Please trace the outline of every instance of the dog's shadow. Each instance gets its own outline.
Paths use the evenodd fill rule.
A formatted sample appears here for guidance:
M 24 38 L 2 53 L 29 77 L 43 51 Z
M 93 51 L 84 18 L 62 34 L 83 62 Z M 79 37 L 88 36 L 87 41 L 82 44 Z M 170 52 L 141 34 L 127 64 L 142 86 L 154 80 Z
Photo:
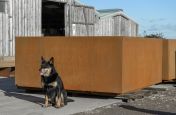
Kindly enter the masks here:
M 0 91 L 3 91 L 4 95 L 10 97 L 14 97 L 18 99 L 34 103 L 38 104 L 42 106 L 44 105 L 44 93 L 42 91 L 26 92 L 25 90 L 17 89 L 15 85 L 15 81 L 14 78 L 0 78 Z M 69 98 L 67 98 L 67 103 L 72 102 L 73 102 L 75 101 Z
M 4 92 L 5 96 L 14 97 L 18 99 L 23 100 L 34 103 L 41 105 L 43 108 L 44 102 L 45 99 L 41 97 L 36 97 L 38 96 L 29 95 L 32 93 L 24 94 L 16 92 Z M 69 98 L 67 98 L 67 103 L 72 102 L 73 102 L 75 101 Z M 34 94 L 33 92 L 32 94 Z M 43 96 L 44 97 L 44 93 Z
M 39 97 L 35 96 L 28 95 L 16 92 L 4 92 L 5 96 L 14 97 L 18 99 L 23 100 L 34 103 L 38 104 L 42 106 L 43 106 L 44 102 L 44 98 Z

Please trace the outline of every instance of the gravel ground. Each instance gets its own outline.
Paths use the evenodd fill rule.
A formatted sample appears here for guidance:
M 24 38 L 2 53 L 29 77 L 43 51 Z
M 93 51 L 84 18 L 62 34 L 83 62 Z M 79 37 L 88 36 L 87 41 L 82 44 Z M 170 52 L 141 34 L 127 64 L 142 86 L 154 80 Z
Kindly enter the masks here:
M 157 91 L 157 94 L 153 94 L 149 96 L 145 96 L 144 98 L 140 99 L 136 99 L 135 101 L 131 101 L 127 103 L 118 104 L 115 104 L 101 108 L 95 109 L 95 110 L 82 113 L 76 114 L 74 115 L 176 115 L 176 89 L 172 83 L 172 87 L 170 84 L 169 87 L 171 88 L 169 88 L 164 91 Z M 165 85 L 167 85 L 166 83 Z

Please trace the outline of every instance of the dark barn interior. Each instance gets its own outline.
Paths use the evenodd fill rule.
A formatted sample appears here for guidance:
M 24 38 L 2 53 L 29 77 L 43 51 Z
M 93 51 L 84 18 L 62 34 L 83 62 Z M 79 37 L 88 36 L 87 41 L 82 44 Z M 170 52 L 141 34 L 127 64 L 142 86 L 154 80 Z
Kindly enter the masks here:
M 5 3 L 7 2 L 4 1 L 0 1 L 0 12 L 5 12 Z
M 65 9 L 64 11 L 65 7 L 64 9 L 65 4 L 63 3 L 54 2 L 50 1 L 43 1 L 42 4 L 42 34 L 45 36 L 65 36 L 65 20 L 64 16 L 65 12 L 64 14 Z

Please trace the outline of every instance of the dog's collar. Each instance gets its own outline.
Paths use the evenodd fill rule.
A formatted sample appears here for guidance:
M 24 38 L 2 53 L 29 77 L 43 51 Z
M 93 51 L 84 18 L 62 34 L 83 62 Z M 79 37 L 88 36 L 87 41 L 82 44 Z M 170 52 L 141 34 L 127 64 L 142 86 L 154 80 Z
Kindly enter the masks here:
M 49 88 L 56 88 L 54 86 L 47 84 L 46 87 Z

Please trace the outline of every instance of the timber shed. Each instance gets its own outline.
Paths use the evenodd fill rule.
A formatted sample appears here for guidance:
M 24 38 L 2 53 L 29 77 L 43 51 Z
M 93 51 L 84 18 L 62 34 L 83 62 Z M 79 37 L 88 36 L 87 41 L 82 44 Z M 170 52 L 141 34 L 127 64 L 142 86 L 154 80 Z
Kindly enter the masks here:
M 95 8 L 91 6 L 87 6 L 79 2 L 79 0 L 0 0 L 0 56 L 14 56 L 15 54 L 15 37 L 18 36 L 94 36 L 94 32 Z
M 15 56 L 15 37 L 20 36 L 78 36 L 136 36 L 138 31 L 138 24 L 133 21 L 125 15 L 122 11 L 118 9 L 104 10 L 100 10 L 96 11 L 94 7 L 85 5 L 78 0 L 0 0 L 0 57 Z
M 98 22 L 97 22 L 95 27 L 96 32 L 95 32 L 97 36 L 137 36 L 138 34 L 138 24 L 130 18 L 124 13 L 122 9 L 104 9 L 102 10 L 97 10 L 97 12 L 99 16 L 100 17 Z

